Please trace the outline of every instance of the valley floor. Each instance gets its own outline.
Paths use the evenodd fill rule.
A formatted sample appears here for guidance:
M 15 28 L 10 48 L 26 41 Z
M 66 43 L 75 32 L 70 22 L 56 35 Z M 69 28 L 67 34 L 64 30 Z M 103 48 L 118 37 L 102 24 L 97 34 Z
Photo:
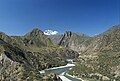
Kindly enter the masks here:
M 84 81 L 80 79 L 67 74 L 69 70 L 73 68 L 75 65 L 75 64 L 70 63 L 72 64 L 69 63 L 68 64 L 64 66 L 56 67 L 48 69 L 47 69 L 40 71 L 41 74 L 45 74 L 54 73 L 58 75 L 62 80 L 63 81 Z

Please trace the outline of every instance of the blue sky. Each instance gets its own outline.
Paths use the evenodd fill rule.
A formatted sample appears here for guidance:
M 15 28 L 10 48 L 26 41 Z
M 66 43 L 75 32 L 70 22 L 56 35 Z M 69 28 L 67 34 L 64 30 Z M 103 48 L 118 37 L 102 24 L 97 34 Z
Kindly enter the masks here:
M 58 32 L 62 33 L 66 31 L 81 32 L 91 36 L 101 33 L 113 26 L 120 23 L 120 0 L 0 0 L 0 31 L 4 32 L 9 35 L 23 35 L 27 32 L 31 30 L 36 27 L 40 27 L 41 30 L 50 29 L 60 31 Z

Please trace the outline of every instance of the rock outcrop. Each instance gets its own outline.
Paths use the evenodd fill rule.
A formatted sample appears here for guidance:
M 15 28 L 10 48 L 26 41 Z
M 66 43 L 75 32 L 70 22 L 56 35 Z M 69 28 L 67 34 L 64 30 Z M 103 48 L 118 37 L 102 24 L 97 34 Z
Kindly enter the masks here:
M 83 43 L 89 39 L 90 39 L 92 38 L 84 34 L 76 33 L 70 31 L 66 31 L 63 35 L 56 35 L 48 36 L 53 42 L 54 43 L 60 46 L 68 48 L 73 50 L 79 53 L 80 54 L 84 51 L 89 43 L 90 42 Z

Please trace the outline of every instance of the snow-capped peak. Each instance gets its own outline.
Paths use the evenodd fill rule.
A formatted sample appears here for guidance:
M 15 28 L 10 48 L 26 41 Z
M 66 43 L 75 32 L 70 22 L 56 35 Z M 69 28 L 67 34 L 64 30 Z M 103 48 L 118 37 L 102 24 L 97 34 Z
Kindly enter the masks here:
M 55 35 L 59 32 L 57 31 L 49 30 L 45 30 L 44 33 L 46 35 Z

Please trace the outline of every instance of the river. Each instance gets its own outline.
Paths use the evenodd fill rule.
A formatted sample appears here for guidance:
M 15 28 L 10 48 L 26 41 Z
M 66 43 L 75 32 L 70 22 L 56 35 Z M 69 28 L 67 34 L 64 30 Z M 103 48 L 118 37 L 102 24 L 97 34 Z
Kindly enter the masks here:
M 47 69 L 40 71 L 41 74 L 45 74 L 54 73 L 58 75 L 62 80 L 63 81 L 83 81 L 79 79 L 69 75 L 68 72 L 68 71 L 74 67 L 75 65 L 73 62 L 73 60 L 67 60 L 69 63 L 68 64 L 64 66 L 56 67 L 48 69 Z

